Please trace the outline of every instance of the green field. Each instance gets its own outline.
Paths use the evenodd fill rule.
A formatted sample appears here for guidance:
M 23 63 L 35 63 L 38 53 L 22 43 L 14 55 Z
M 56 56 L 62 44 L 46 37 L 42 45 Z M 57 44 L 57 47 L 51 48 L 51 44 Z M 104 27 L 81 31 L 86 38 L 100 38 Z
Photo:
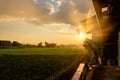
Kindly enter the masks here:
M 0 49 L 0 80 L 70 80 L 78 66 L 80 62 L 82 62 L 84 59 L 86 54 L 84 50 L 80 49 L 64 48 L 25 48 L 21 49 Z

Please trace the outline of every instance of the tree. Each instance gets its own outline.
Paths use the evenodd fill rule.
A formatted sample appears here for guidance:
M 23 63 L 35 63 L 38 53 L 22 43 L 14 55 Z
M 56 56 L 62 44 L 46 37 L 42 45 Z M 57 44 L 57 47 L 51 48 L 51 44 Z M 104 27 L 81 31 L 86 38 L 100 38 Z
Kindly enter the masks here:
M 49 43 L 45 41 L 45 47 L 56 47 L 57 44 L 55 43 Z
M 23 45 L 26 47 L 36 47 L 36 45 L 28 44 Z
M 36 46 L 38 47 L 42 47 L 42 42 L 41 42 Z
M 12 46 L 21 46 L 22 44 L 16 41 L 13 41 Z
M 12 45 L 11 41 L 4 40 L 0 40 L 0 47 L 11 46 L 12 46 Z

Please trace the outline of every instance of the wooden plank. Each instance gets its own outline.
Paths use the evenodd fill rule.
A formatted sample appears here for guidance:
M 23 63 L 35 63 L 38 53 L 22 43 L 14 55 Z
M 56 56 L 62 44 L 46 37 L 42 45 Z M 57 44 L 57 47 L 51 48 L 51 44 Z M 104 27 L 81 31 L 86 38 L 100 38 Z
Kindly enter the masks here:
M 71 80 L 79 80 L 80 78 L 80 76 L 82 72 L 85 65 L 84 63 L 80 63 L 78 68 L 73 76 Z
M 89 71 L 89 72 L 86 78 L 86 80 L 120 80 L 120 67 L 114 66 L 97 66 L 93 68 L 91 69 L 93 70 Z

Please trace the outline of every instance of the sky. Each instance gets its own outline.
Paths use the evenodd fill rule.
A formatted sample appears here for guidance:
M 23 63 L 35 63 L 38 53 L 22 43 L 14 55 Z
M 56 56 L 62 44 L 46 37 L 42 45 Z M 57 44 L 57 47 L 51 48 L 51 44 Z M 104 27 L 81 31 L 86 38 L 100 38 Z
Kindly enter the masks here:
M 78 38 L 78 34 L 77 29 L 83 29 L 81 23 L 80 25 L 80 21 L 86 19 L 90 12 L 92 16 L 92 4 L 91 0 L 0 0 L 0 40 L 3 40 L 18 41 L 23 43 L 27 43 L 36 44 L 42 41 L 42 42 L 46 41 L 49 42 L 53 42 L 59 44 L 80 44 L 83 42 Z

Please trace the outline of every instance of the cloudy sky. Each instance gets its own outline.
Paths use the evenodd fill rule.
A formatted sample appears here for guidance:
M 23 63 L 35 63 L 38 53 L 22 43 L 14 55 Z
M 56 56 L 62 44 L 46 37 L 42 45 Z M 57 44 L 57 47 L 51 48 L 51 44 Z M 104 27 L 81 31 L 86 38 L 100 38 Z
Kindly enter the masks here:
M 59 44 L 77 44 L 82 42 L 78 39 L 76 29 L 80 28 L 81 30 L 81 26 L 80 21 L 86 18 L 92 9 L 92 4 L 91 0 L 0 0 L 0 40 L 9 40 L 13 41 L 14 40 L 19 41 L 25 43 L 30 43 L 34 44 L 38 43 L 42 41 L 55 42 Z

